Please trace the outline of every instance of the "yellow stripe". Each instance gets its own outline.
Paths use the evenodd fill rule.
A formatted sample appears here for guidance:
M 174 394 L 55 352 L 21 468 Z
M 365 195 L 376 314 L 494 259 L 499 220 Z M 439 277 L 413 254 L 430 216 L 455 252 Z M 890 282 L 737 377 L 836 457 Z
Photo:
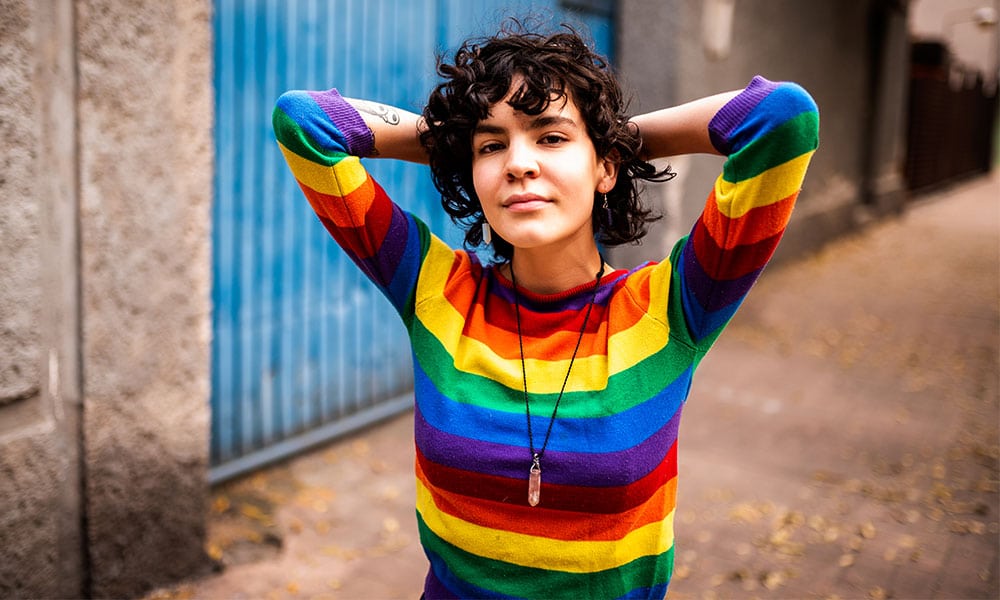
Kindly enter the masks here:
M 417 311 L 424 300 L 437 298 L 442 294 L 455 261 L 455 252 L 436 236 L 432 236 L 432 240 L 422 264 L 418 279 L 418 286 L 415 292 L 416 296 Z
M 336 196 L 346 196 L 360 187 L 367 180 L 368 175 L 357 157 L 347 156 L 332 166 L 325 166 L 308 160 L 296 154 L 279 143 L 281 149 L 289 165 L 294 176 L 299 182 L 316 191 L 324 194 Z
M 774 167 L 752 178 L 734 184 L 723 179 L 721 174 L 717 179 L 715 185 L 715 194 L 719 211 L 727 217 L 733 219 L 740 218 L 754 208 L 768 205 L 786 198 L 799 191 L 803 177 L 814 151 L 810 151 L 796 158 Z
M 443 297 L 443 290 L 452 271 L 453 251 L 442 243 L 433 243 L 429 249 L 420 274 L 417 298 L 416 317 L 453 357 L 459 357 L 454 367 L 463 372 L 489 378 L 509 388 L 518 389 L 523 385 L 520 358 L 504 359 L 481 341 L 462 335 L 466 317 Z M 667 342 L 669 331 L 666 324 L 666 307 L 671 269 L 667 261 L 650 270 L 652 296 L 649 314 L 657 317 L 645 316 L 631 327 L 609 337 L 609 354 L 614 362 L 609 365 L 608 358 L 602 355 L 579 357 L 574 361 L 572 376 L 566 386 L 566 392 L 599 390 L 604 388 L 608 377 L 629 369 L 663 348 Z M 525 362 L 526 370 L 531 373 L 532 392 L 556 394 L 560 391 L 570 360 L 545 360 L 528 358 Z
M 482 527 L 444 513 L 438 509 L 429 490 L 417 479 L 417 509 L 427 526 L 440 538 L 467 552 L 490 559 L 527 567 L 575 573 L 591 573 L 619 567 L 643 556 L 658 555 L 668 551 L 673 543 L 673 510 L 660 522 L 651 523 L 633 531 L 619 541 L 579 541 L 569 542 Z
M 643 316 L 633 325 L 612 335 L 608 340 L 609 370 L 611 376 L 627 370 L 661 350 L 668 343 L 670 330 L 667 318 L 667 307 L 672 269 L 669 260 L 665 259 L 649 269 L 649 304 Z M 632 302 L 632 296 L 630 292 L 618 294 L 620 300 Z
M 464 317 L 442 297 L 439 302 L 429 302 L 419 305 L 416 316 L 453 358 L 457 356 L 454 367 L 463 372 L 489 378 L 511 389 L 520 389 L 523 385 L 520 358 L 504 359 L 482 341 L 463 335 Z M 610 353 L 615 362 L 610 366 L 606 355 L 595 355 L 575 358 L 572 374 L 566 385 L 565 392 L 604 390 L 608 377 L 630 368 L 663 348 L 667 341 L 663 323 L 644 316 L 633 326 L 609 338 Z M 525 369 L 530 374 L 532 393 L 557 394 L 562 386 L 569 364 L 569 359 L 549 360 L 525 358 Z
M 668 343 L 669 333 L 665 321 L 656 321 L 647 314 L 642 317 L 636 324 L 611 336 L 608 342 L 609 366 L 609 373 L 613 375 L 627 370 L 652 355 L 660 351 Z

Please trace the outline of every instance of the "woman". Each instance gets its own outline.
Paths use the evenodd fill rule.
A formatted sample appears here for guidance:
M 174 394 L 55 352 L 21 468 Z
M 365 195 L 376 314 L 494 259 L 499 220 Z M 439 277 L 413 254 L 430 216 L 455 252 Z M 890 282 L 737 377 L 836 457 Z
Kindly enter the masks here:
M 420 116 L 372 102 L 342 98 L 336 91 L 284 93 L 274 110 L 275 133 L 293 173 L 326 229 L 395 306 L 408 330 L 414 357 L 417 512 L 421 541 L 430 562 L 425 597 L 663 598 L 673 567 L 677 429 L 694 370 L 735 311 L 772 254 L 786 224 L 818 140 L 818 115 L 812 99 L 799 86 L 756 78 L 745 88 L 628 119 L 619 86 L 604 62 L 572 31 L 543 35 L 507 29 L 490 38 L 464 44 L 451 63 L 438 66 L 442 78 Z M 609 266 L 600 247 L 638 241 L 652 217 L 638 201 L 637 182 L 669 178 L 645 161 L 701 151 L 729 157 L 698 222 L 665 260 L 626 270 Z M 466 250 L 449 248 L 420 221 L 393 202 L 365 171 L 359 158 L 373 156 L 429 163 L 445 210 L 466 230 L 466 246 L 489 245 L 494 259 L 486 264 Z

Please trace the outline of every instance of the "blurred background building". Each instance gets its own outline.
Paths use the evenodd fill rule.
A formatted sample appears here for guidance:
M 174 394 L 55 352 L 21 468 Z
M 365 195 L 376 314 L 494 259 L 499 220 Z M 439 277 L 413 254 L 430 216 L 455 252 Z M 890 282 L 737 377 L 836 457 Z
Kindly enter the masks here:
M 371 97 L 417 111 L 432 84 L 435 54 L 451 51 L 468 35 L 487 33 L 506 15 L 534 14 L 543 21 L 576 23 L 609 56 L 634 96 L 634 113 L 745 85 L 754 74 L 799 82 L 811 91 L 822 110 L 821 142 L 780 256 L 798 255 L 881 217 L 903 211 L 912 193 L 990 169 L 996 141 L 998 47 L 997 0 L 537 0 L 171 0 L 0 0 L 0 165 L 0 578 L 0 595 L 7 597 L 129 596 L 207 568 L 203 545 L 208 486 L 409 408 L 412 377 L 404 333 L 386 304 L 326 238 L 284 166 L 270 132 L 271 103 L 283 89 L 338 87 L 351 96 Z M 676 181 L 648 189 L 648 201 L 667 216 L 642 245 L 614 251 L 617 266 L 662 258 L 699 212 L 721 158 L 675 157 Z M 425 218 L 439 234 L 457 244 L 456 230 L 442 218 L 426 172 L 408 165 L 373 163 L 371 168 L 396 199 Z

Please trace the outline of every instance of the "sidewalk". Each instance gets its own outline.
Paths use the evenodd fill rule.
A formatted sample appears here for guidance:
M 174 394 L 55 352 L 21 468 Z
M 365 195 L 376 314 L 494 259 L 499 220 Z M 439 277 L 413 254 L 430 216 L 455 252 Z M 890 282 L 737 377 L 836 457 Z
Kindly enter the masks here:
M 669 599 L 736 598 L 1000 598 L 998 353 L 1000 330 L 1000 178 L 994 173 L 917 200 L 904 216 L 873 225 L 859 235 L 840 240 L 816 255 L 770 268 L 699 371 L 681 428 L 680 485 L 676 523 L 677 561 Z M 417 537 L 413 510 L 412 415 L 405 416 L 216 490 L 209 527 L 209 551 L 224 568 L 212 576 L 151 594 L 148 598 L 417 598 L 426 566 Z

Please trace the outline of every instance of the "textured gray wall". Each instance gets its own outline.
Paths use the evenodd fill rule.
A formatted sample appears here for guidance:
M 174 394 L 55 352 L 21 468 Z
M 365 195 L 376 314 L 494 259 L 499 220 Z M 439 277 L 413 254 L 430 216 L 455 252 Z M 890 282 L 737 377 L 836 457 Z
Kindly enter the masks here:
M 3 170 L 0 179 L 0 211 L 0 250 L 4 259 L 0 262 L 0 312 L 3 316 L 0 345 L 0 406 L 7 407 L 38 397 L 40 376 L 38 319 L 39 315 L 39 287 L 40 219 L 38 203 L 22 201 L 33 196 L 33 170 L 37 139 L 34 97 L 32 93 L 32 79 L 34 47 L 31 4 L 24 0 L 0 0 L 0 81 L 0 134 L 3 141 L 2 163 Z M 5 418 L 0 429 L 12 423 Z
M 869 45 L 869 10 L 878 0 L 847 2 L 836 0 L 735 0 L 730 53 L 722 58 L 710 56 L 703 45 L 702 24 L 704 6 L 712 2 L 700 0 L 621 0 L 619 59 L 625 77 L 637 96 L 636 108 L 648 110 L 743 86 L 757 73 L 774 80 L 791 80 L 803 84 L 817 100 L 821 116 L 820 149 L 813 160 L 792 222 L 779 252 L 785 255 L 808 250 L 857 226 L 859 208 L 868 197 L 865 178 L 869 174 L 891 184 L 894 169 L 898 173 L 906 81 L 901 73 L 887 72 L 891 80 L 881 92 L 881 110 L 895 115 L 894 122 L 881 124 L 876 173 L 868 173 L 871 102 L 870 76 L 873 68 Z M 686 233 L 700 210 L 723 161 L 715 156 L 683 157 L 671 161 L 680 175 L 666 185 L 650 186 L 648 198 L 667 216 L 639 248 L 624 248 L 615 252 L 615 259 L 622 264 L 661 259 L 669 242 Z M 902 67 L 898 58 L 906 53 L 905 31 L 900 35 L 898 20 L 887 43 L 894 54 L 888 65 Z
M 0 552 L 0 597 L 128 597 L 209 566 L 203 552 L 207 491 L 210 312 L 210 212 L 212 185 L 211 1 L 205 0 L 140 1 L 0 0 L 0 232 Z
M 47 4 L 24 0 L 0 0 L 0 141 L 0 317 L 0 554 L 0 597 L 73 597 L 81 591 L 81 520 L 75 420 L 72 407 L 78 399 L 73 360 L 59 366 L 63 348 L 55 332 L 68 321 L 61 316 L 74 307 L 73 291 L 67 295 L 56 280 L 62 269 L 54 233 L 60 231 L 58 205 L 44 200 L 60 182 L 63 172 L 53 172 L 49 178 L 39 177 L 43 161 L 59 171 L 64 163 L 50 153 L 49 136 L 67 133 L 65 129 L 45 127 L 54 104 L 41 98 L 65 99 L 65 91 L 72 88 L 72 78 L 67 76 L 68 61 L 51 44 L 57 24 L 67 24 L 57 19 Z
M 120 597 L 197 571 L 207 564 L 203 552 L 209 424 L 210 254 L 210 215 L 212 180 L 211 14 L 209 0 L 140 1 L 90 0 L 77 3 L 82 284 L 81 288 L 88 520 L 93 591 L 98 596 Z

